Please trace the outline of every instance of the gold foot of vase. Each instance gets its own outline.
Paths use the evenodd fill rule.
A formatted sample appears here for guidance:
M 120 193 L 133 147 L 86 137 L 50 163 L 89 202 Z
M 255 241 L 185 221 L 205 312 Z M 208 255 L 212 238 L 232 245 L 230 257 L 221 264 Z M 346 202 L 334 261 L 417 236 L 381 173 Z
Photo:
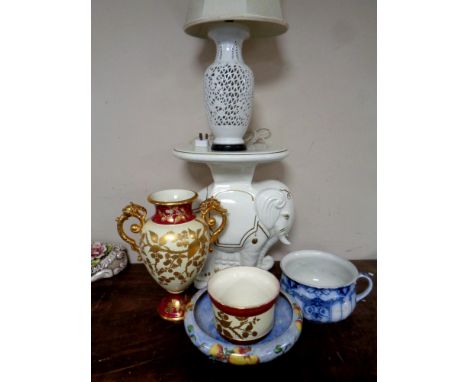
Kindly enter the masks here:
M 178 322 L 183 320 L 185 316 L 185 310 L 186 306 L 190 300 L 187 295 L 183 294 L 169 294 L 162 298 L 158 305 L 158 313 L 163 319 L 174 322 Z

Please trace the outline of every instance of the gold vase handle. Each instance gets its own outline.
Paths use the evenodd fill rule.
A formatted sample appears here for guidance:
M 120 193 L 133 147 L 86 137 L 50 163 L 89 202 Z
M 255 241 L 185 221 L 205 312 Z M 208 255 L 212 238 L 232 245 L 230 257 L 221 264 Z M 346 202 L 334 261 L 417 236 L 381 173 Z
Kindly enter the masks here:
M 226 225 L 227 221 L 227 210 L 221 206 L 220 202 L 212 197 L 207 199 L 200 204 L 200 212 L 203 219 L 207 224 L 211 231 L 213 231 L 211 234 L 209 248 L 209 252 L 213 251 L 212 245 L 217 241 L 218 237 L 224 229 Z M 214 211 L 220 214 L 222 220 L 218 228 L 215 229 L 216 222 L 215 218 L 211 217 L 209 213 Z
M 146 220 L 147 210 L 142 206 L 131 202 L 127 206 L 122 209 L 122 214 L 116 218 L 118 232 L 121 238 L 130 245 L 133 250 L 140 254 L 140 250 L 136 240 L 131 238 L 125 233 L 123 225 L 124 225 L 125 221 L 131 217 L 133 217 L 139 220 L 140 224 L 132 224 L 129 229 L 134 233 L 140 233 L 144 224 Z

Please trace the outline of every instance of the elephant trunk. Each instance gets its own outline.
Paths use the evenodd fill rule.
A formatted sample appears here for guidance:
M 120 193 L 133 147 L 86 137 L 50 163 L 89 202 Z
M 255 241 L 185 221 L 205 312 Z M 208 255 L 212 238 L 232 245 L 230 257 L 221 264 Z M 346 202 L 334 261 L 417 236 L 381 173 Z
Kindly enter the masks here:
M 279 236 L 279 240 L 284 244 L 286 245 L 290 245 L 291 243 L 287 238 L 286 234 L 284 234 Z
M 269 238 L 262 248 L 257 259 L 257 266 L 263 268 L 262 265 L 263 262 L 266 254 L 269 250 L 278 240 L 278 236 L 273 236 Z

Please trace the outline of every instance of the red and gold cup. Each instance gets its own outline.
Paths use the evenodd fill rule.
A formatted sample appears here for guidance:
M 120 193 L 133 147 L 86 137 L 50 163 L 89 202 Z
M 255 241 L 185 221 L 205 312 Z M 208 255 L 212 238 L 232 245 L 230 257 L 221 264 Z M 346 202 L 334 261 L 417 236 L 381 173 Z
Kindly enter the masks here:
M 273 327 L 274 323 L 275 304 L 279 294 L 280 286 L 278 279 L 271 273 L 256 267 L 240 266 L 229 268 L 219 271 L 212 276 L 208 283 L 208 293 L 210 297 L 215 318 L 217 331 L 230 342 L 242 344 L 254 343 L 267 335 Z

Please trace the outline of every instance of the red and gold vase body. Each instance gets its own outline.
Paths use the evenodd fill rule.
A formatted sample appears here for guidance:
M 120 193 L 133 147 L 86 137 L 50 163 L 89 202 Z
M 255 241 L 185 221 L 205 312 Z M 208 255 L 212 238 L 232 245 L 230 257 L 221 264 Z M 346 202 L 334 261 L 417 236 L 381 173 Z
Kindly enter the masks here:
M 117 218 L 118 231 L 123 240 L 127 241 L 140 255 L 142 260 L 150 274 L 159 285 L 172 295 L 180 294 L 188 288 L 202 268 L 213 243 L 224 228 L 226 221 L 226 212 L 217 200 L 211 197 L 200 204 L 200 218 L 194 214 L 192 208 L 192 203 L 197 197 L 196 192 L 184 190 L 164 190 L 152 194 L 148 197 L 148 201 L 156 206 L 156 212 L 150 219 L 146 219 L 146 209 L 136 204 L 131 203 L 123 209 L 123 214 Z M 186 302 L 185 296 L 168 296 L 163 300 L 158 309 L 163 318 L 174 320 L 183 319 L 184 306 Z M 141 223 L 130 226 L 132 232 L 140 234 L 139 243 L 125 234 L 122 224 L 130 217 L 136 217 Z M 214 229 L 215 220 L 209 216 L 213 212 L 221 213 L 222 223 L 218 228 Z

